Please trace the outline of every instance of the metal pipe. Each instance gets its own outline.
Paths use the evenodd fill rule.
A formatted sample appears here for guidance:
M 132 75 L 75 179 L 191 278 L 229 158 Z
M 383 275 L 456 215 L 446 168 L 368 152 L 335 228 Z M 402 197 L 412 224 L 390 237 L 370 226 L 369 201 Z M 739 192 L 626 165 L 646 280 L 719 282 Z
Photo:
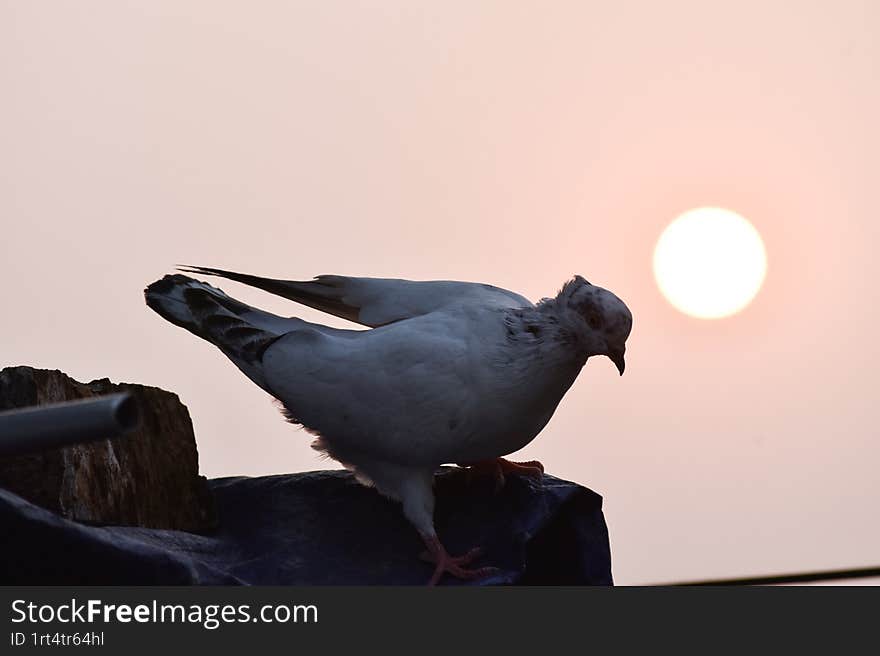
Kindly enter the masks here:
M 123 435 L 137 427 L 140 418 L 136 400 L 128 393 L 120 393 L 102 397 L 23 408 L 0 413 L 0 456 L 10 456 L 36 452 L 79 443 L 103 440 Z

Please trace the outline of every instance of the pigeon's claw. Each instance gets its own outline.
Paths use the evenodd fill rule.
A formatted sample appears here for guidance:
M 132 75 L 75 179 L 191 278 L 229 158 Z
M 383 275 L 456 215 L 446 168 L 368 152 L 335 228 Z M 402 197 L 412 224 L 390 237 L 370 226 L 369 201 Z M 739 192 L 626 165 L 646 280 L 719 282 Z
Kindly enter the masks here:
M 496 492 L 501 490 L 505 484 L 507 474 L 514 474 L 531 478 L 538 481 L 542 480 L 544 472 L 544 466 L 538 461 L 514 462 L 501 458 L 497 458 L 492 460 L 480 461 L 472 463 L 458 465 L 467 468 L 468 476 L 483 474 L 490 476 L 494 479 Z
M 496 567 L 484 567 L 472 569 L 465 568 L 481 554 L 482 550 L 478 547 L 472 549 L 463 555 L 455 557 L 450 555 L 436 536 L 421 534 L 428 550 L 420 555 L 422 559 L 435 564 L 435 570 L 427 585 L 434 586 L 439 582 L 445 572 L 457 578 L 469 580 L 485 577 L 497 571 Z

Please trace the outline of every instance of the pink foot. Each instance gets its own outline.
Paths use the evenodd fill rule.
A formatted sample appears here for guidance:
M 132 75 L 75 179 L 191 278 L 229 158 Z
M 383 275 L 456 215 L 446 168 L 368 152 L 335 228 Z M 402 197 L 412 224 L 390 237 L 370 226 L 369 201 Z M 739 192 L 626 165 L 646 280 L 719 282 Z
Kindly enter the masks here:
M 448 573 L 457 578 L 461 579 L 470 580 L 484 577 L 497 571 L 496 567 L 484 567 L 473 569 L 468 569 L 464 567 L 481 554 L 481 549 L 477 547 L 470 550 L 462 556 L 452 557 L 446 550 L 435 535 L 420 534 L 427 547 L 427 552 L 422 553 L 421 558 L 436 565 L 434 572 L 427 585 L 434 586 L 438 583 L 444 573 Z
M 505 474 L 515 474 L 529 477 L 539 481 L 543 479 L 544 469 L 542 464 L 538 461 L 516 462 L 510 461 L 503 458 L 499 458 L 492 460 L 488 460 L 465 464 L 458 464 L 462 467 L 467 467 L 469 475 L 482 474 L 491 476 L 495 482 L 495 491 L 500 490 L 505 485 Z

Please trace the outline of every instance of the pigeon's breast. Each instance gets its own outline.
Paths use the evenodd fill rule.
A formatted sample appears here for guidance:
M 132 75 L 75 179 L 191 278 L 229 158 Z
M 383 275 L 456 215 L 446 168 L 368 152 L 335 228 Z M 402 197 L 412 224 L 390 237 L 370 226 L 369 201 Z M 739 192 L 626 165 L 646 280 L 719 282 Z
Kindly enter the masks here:
M 514 452 L 524 447 L 540 433 L 550 420 L 564 395 L 574 381 L 580 369 L 578 363 L 533 357 L 534 352 L 500 362 L 496 361 L 481 368 L 485 374 L 482 380 L 470 386 L 472 394 L 468 402 L 461 410 L 461 416 L 455 416 L 448 438 L 437 440 L 438 446 L 449 449 L 440 455 L 442 462 L 470 462 L 500 457 Z
M 484 408 L 479 420 L 470 431 L 449 443 L 455 447 L 442 462 L 468 463 L 500 457 L 514 452 L 526 446 L 542 431 L 553 415 L 561 399 L 561 394 L 549 394 L 526 398 L 516 395 L 511 396 L 506 403 L 501 399 L 492 402 Z

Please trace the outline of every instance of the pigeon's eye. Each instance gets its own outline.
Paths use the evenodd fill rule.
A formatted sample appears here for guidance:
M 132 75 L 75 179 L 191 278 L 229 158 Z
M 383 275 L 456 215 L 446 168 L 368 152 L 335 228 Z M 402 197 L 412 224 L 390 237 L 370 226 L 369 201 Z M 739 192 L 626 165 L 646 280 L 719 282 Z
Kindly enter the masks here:
M 595 309 L 591 309 L 587 315 L 587 321 L 590 328 L 594 330 L 600 330 L 603 326 L 603 321 L 601 316 Z

